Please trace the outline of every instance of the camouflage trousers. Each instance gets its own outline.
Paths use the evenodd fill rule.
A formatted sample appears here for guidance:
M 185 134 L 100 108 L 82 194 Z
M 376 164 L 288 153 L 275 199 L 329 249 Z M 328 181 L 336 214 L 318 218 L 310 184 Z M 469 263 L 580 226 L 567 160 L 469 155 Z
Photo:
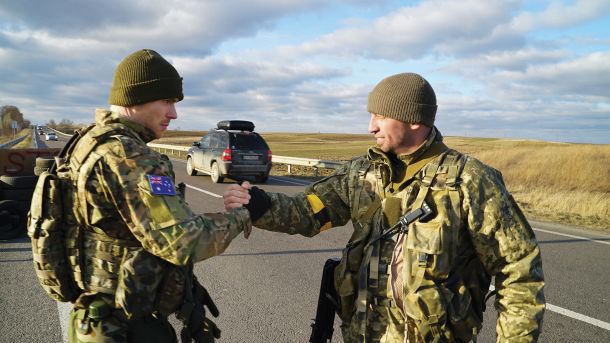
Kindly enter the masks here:
M 73 309 L 70 314 L 68 334 L 68 343 L 113 343 L 117 342 L 152 343 L 177 343 L 176 333 L 170 323 L 164 318 L 160 318 L 150 317 L 142 319 L 132 320 L 126 320 L 119 310 L 114 310 L 113 313 L 102 319 L 92 319 L 88 317 L 88 310 L 84 309 Z
M 379 343 L 386 329 L 387 321 L 387 310 L 386 306 L 380 305 L 369 305 L 367 315 L 366 323 L 361 323 L 357 319 L 357 314 L 353 316 L 351 321 L 342 323 L 341 327 L 344 343 L 358 343 L 363 342 L 360 337 L 360 332 L 361 324 L 366 324 L 364 343 Z
M 402 314 L 396 306 L 387 308 L 388 312 L 388 323 L 386 331 L 381 339 L 381 343 L 423 343 L 425 342 L 418 333 L 415 322 L 411 318 L 407 317 L 406 322 Z
M 449 332 L 444 332 L 444 335 L 433 340 L 435 338 L 432 338 L 427 341 L 421 335 L 414 320 L 409 317 L 404 318 L 403 315 L 396 306 L 388 308 L 388 317 L 387 328 L 380 342 L 383 343 L 416 343 L 439 342 L 464 343 L 464 341 L 457 339 Z M 476 342 L 476 335 L 473 339 L 467 342 Z

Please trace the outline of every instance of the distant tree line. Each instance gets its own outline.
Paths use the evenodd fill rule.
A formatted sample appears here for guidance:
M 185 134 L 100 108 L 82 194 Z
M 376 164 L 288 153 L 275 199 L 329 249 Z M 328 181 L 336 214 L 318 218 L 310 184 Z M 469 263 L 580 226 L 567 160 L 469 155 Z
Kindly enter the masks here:
M 52 119 L 45 124 L 49 127 L 64 133 L 71 134 L 77 129 L 81 128 L 84 125 L 80 124 L 76 124 L 72 121 L 68 119 L 63 119 L 58 123 L 54 122 L 56 121 Z

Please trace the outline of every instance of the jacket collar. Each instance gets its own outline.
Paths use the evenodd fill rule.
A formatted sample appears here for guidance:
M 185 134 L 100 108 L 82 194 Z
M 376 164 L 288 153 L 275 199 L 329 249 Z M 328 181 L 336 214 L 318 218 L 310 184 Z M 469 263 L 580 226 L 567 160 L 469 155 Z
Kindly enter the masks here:
M 388 182 L 394 179 L 397 171 L 395 170 L 396 166 L 395 164 L 398 160 L 402 161 L 406 166 L 416 161 L 433 145 L 444 140 L 439 130 L 435 127 L 433 127 L 425 141 L 417 150 L 409 154 L 405 154 L 397 155 L 393 153 L 386 153 L 380 150 L 377 146 L 373 146 L 368 149 L 366 158 L 373 164 L 382 167 L 382 175 L 384 172 L 388 174 L 382 178 Z
M 156 135 L 152 130 L 147 127 L 143 125 L 133 121 L 124 116 L 119 114 L 119 113 L 104 109 L 96 109 L 95 118 L 96 124 L 103 126 L 111 124 L 120 124 L 125 126 L 132 130 L 139 137 L 146 143 L 156 139 Z

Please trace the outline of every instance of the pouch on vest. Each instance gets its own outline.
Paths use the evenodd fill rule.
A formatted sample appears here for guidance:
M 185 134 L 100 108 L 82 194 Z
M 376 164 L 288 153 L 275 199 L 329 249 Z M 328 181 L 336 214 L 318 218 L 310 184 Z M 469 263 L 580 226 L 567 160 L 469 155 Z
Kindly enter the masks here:
M 74 302 L 79 295 L 80 291 L 74 280 L 66 246 L 66 223 L 64 219 L 64 207 L 62 201 L 63 194 L 66 190 L 62 186 L 63 180 L 53 173 L 46 171 L 40 175 L 35 188 L 28 217 L 28 235 L 31 239 L 34 264 L 37 276 L 43 288 L 54 300 L 62 302 Z
M 176 311 L 183 304 L 188 274 L 188 268 L 176 266 L 153 255 L 142 248 L 126 253 L 121 264 L 118 283 L 115 295 L 115 305 L 123 309 L 128 318 L 133 319 L 144 318 L 156 312 L 168 315 Z
M 414 203 L 416 208 L 420 200 L 427 199 L 434 208 L 437 216 L 428 222 L 412 224 L 404 244 L 404 262 L 406 267 L 403 271 L 405 286 L 404 312 L 417 324 L 417 330 L 425 341 L 443 340 L 450 341 L 469 341 L 481 327 L 485 302 L 484 297 L 490 283 L 490 278 L 474 250 L 468 236 L 458 234 L 462 228 L 461 208 L 462 199 L 459 189 L 460 177 L 466 158 L 459 154 L 451 153 L 439 163 L 433 164 L 424 170 L 421 187 Z

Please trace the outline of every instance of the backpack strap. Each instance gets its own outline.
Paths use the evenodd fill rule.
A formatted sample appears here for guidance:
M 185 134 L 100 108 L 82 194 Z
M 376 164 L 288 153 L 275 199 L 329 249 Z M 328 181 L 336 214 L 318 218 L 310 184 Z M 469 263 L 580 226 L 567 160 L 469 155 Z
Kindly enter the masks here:
M 118 125 L 108 125 L 97 127 L 81 137 L 78 143 L 78 148 L 73 148 L 70 152 L 68 159 L 71 171 L 77 176 L 76 181 L 76 192 L 77 196 L 75 200 L 80 204 L 82 218 L 85 224 L 89 223 L 87 207 L 86 184 L 89 176 L 95 165 L 103 156 L 94 151 L 99 145 L 105 142 L 108 138 L 123 135 L 133 136 L 126 130 Z
M 90 230 L 84 230 L 89 224 L 87 197 L 86 194 L 86 184 L 91 173 L 94 167 L 103 156 L 94 151 L 98 146 L 106 141 L 111 137 L 123 135 L 133 136 L 130 132 L 119 125 L 105 125 L 92 127 L 81 135 L 76 144 L 69 150 L 67 155 L 64 159 L 70 172 L 72 181 L 74 185 L 74 194 L 73 201 L 79 204 L 78 209 L 74 214 L 79 218 L 80 225 L 77 225 L 77 229 L 67 238 L 76 251 L 73 262 L 73 266 L 78 267 L 74 272 L 75 278 L 80 287 L 87 291 L 98 291 L 104 293 L 110 293 L 117 286 L 111 283 L 103 287 L 99 285 L 94 286 L 86 284 L 85 280 L 82 274 L 85 269 L 85 254 L 83 254 L 86 237 L 91 237 L 94 232 Z M 94 240 L 102 242 L 105 235 L 97 234 Z M 125 241 L 118 245 L 121 246 L 132 246 L 131 242 Z M 99 277 L 106 277 L 104 274 Z M 118 239 L 115 243 L 119 243 Z
M 379 270 L 381 243 L 380 237 L 381 233 L 381 222 L 374 226 L 369 239 L 369 243 L 365 245 L 359 272 L 358 287 L 358 293 L 356 303 L 357 314 L 360 325 L 360 336 L 365 338 L 366 330 L 366 325 L 367 315 L 368 289 L 378 287 Z M 440 155 L 444 156 L 449 149 L 446 145 L 441 142 L 431 147 L 415 162 L 407 166 L 406 175 L 405 180 L 410 180 L 426 166 Z M 359 221 L 364 225 L 368 225 L 382 206 L 381 198 L 377 197 L 361 217 Z M 369 161 L 368 165 L 363 164 L 359 173 L 359 182 L 363 181 L 372 164 Z M 377 183 L 378 192 L 384 191 L 383 182 L 379 168 L 375 168 Z M 356 199 L 360 198 L 359 194 Z M 357 210 L 357 206 L 353 207 Z
M 360 187 L 358 195 L 356 192 L 357 187 L 363 183 L 370 168 L 372 164 L 365 158 L 362 163 L 358 169 L 354 182 L 352 186 L 352 194 L 354 194 L 354 198 L 352 210 L 352 213 L 357 213 L 360 205 L 361 192 L 363 191 L 363 187 Z
M 447 174 L 444 186 L 448 191 L 452 208 L 457 217 L 457 220 L 461 220 L 461 207 L 460 193 L 457 187 L 461 181 L 460 176 L 465 164 L 466 160 L 465 156 L 452 150 L 447 150 L 442 154 L 438 160 L 429 164 L 423 171 L 421 185 L 416 199 L 413 204 L 412 208 L 420 208 L 429 192 L 432 184 L 437 175 L 443 173 Z M 417 268 L 414 279 L 411 290 L 417 290 L 423 282 L 425 271 L 428 264 L 429 255 L 424 252 L 419 252 L 417 258 Z M 429 316 L 426 320 L 426 325 L 428 325 L 435 339 L 441 337 L 440 328 L 440 324 L 436 316 Z M 451 152 L 455 153 L 449 154 Z
M 95 123 L 88 126 L 77 130 L 74 133 L 60 151 L 58 155 L 55 160 L 55 161 L 50 168 L 49 173 L 54 174 L 57 168 L 61 161 L 65 161 L 66 156 L 69 156 L 80 139 L 88 132 L 95 127 Z
M 132 136 L 129 132 L 118 125 L 108 125 L 104 126 L 99 126 L 92 130 L 88 130 L 81 137 L 78 142 L 78 149 L 76 149 L 76 143 L 74 146 L 69 152 L 67 159 L 69 158 L 70 166 L 73 171 L 79 172 L 80 168 L 93 150 L 100 144 L 106 141 L 110 137 L 114 135 L 125 135 Z
M 444 153 L 450 149 L 442 142 L 438 142 L 432 146 L 416 161 L 408 165 L 406 171 L 405 180 L 410 180 L 426 166 L 440 155 Z

